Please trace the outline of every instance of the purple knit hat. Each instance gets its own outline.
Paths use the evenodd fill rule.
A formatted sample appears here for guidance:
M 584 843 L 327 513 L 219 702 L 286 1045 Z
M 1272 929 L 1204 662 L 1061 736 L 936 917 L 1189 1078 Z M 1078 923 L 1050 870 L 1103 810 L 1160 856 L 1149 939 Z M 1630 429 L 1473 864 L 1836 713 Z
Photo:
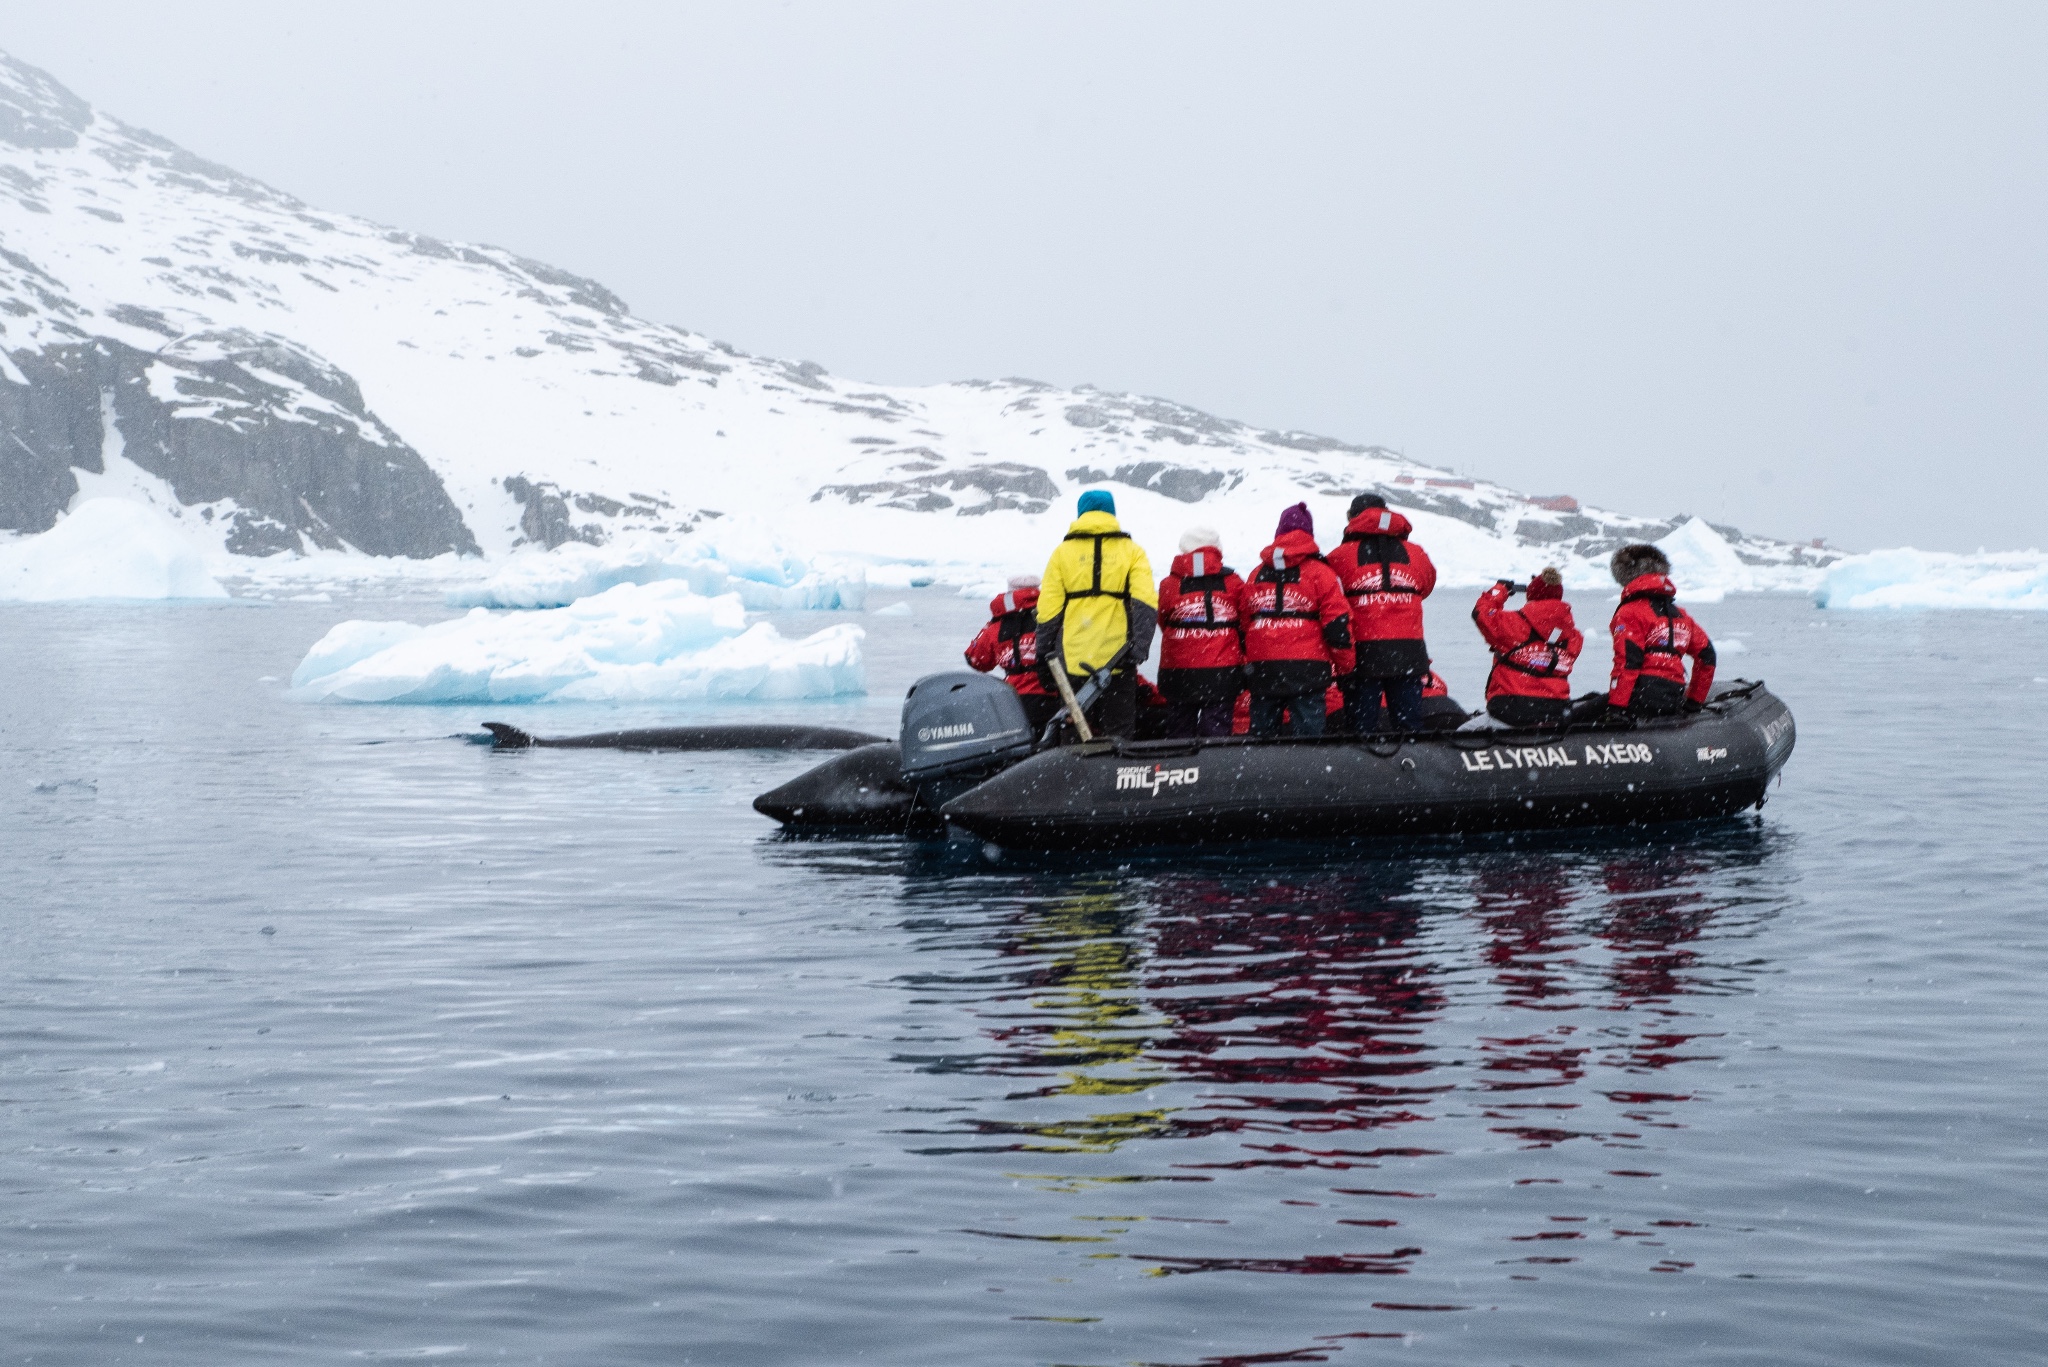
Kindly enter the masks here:
M 1314 532 L 1312 514 L 1304 501 L 1296 504 L 1283 511 L 1275 534 L 1276 539 L 1292 531 L 1301 531 L 1313 536 Z

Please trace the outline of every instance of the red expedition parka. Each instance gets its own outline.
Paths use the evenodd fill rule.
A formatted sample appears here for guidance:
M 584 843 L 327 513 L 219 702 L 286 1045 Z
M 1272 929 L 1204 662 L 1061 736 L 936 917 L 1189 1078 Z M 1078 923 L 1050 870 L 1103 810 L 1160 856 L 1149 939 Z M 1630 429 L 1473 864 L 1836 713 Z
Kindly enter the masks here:
M 1716 655 L 1707 633 L 1675 600 L 1675 587 L 1664 575 L 1648 574 L 1633 579 L 1626 586 L 1610 623 L 1615 655 L 1608 703 L 1621 708 L 1630 705 L 1639 678 L 1655 678 L 1684 688 L 1687 701 L 1705 703 L 1715 675 Z M 1694 657 L 1689 688 L 1684 661 L 1686 656 Z
M 1424 548 L 1408 540 L 1412 525 L 1404 515 L 1386 508 L 1367 508 L 1348 522 L 1341 544 L 1330 552 L 1326 560 L 1339 579 L 1352 610 L 1357 672 L 1359 678 L 1392 679 L 1416 677 L 1429 671 L 1430 663 L 1424 641 L 1422 601 L 1433 591 L 1437 573 Z
M 1472 616 L 1495 659 L 1484 693 L 1489 700 L 1502 695 L 1563 700 L 1571 698 L 1569 675 L 1583 644 L 1583 634 L 1575 628 L 1572 611 L 1555 589 L 1547 591 L 1539 580 L 1521 610 L 1506 607 L 1513 585 L 1498 582 L 1479 596 Z
M 1000 667 L 1012 688 L 1021 695 L 1043 695 L 1051 692 L 1037 669 L 1035 606 L 1040 592 L 1033 587 L 1007 591 L 990 600 L 991 618 L 965 650 L 965 661 L 977 671 L 990 672 Z
M 1242 687 L 1243 642 L 1241 597 L 1244 585 L 1240 577 L 1225 565 L 1219 548 L 1208 546 L 1177 556 L 1159 586 L 1159 623 L 1161 642 L 1159 689 L 1170 700 L 1186 704 L 1212 704 L 1230 701 Z
M 1321 557 L 1312 535 L 1295 529 L 1282 534 L 1262 554 L 1260 566 L 1244 584 L 1242 598 L 1249 691 L 1262 696 L 1293 697 L 1320 695 L 1336 676 L 1349 674 L 1354 666 L 1351 630 L 1352 614 L 1337 577 Z

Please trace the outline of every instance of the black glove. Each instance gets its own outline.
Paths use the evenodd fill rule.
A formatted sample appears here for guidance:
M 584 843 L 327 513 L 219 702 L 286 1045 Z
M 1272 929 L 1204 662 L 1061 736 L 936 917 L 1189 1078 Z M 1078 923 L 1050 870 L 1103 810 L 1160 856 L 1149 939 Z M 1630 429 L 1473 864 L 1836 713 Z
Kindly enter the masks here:
M 1628 729 L 1634 724 L 1626 708 L 1609 703 L 1594 724 L 1602 729 Z
M 1688 715 L 1696 714 L 1704 710 L 1704 703 L 1688 698 L 1683 705 L 1683 712 Z

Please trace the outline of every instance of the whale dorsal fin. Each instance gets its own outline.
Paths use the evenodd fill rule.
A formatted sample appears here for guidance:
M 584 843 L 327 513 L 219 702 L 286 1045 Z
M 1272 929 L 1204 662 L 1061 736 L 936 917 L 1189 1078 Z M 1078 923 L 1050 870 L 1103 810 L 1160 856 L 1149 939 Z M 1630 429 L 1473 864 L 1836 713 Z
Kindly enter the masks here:
M 535 737 L 524 731 L 508 724 L 493 722 L 484 722 L 483 726 L 493 736 L 493 748 L 502 749 L 520 749 L 533 747 L 536 743 Z

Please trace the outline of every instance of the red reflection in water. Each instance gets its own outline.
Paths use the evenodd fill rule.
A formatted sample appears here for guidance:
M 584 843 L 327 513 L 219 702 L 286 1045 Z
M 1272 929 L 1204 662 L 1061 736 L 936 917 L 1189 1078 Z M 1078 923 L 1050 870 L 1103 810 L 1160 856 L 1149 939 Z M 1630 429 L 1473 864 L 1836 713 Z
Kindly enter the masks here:
M 918 1063 L 930 1069 L 1020 1079 L 1019 1089 L 969 1103 L 943 1133 L 976 1141 L 926 1153 L 1027 1150 L 1092 1156 L 1150 1154 L 1150 1174 L 1109 1175 L 1098 1162 L 1044 1190 L 1090 1192 L 1096 1183 L 1161 1180 L 1160 1168 L 1203 1171 L 1210 1200 L 1191 1208 L 1241 1216 L 1236 1229 L 1214 1231 L 1104 1226 L 967 1231 L 1027 1253 L 1029 1243 L 1091 1245 L 1073 1253 L 1165 1276 L 1212 1272 L 1297 1276 L 1397 1276 L 1423 1270 L 1427 1237 L 1387 1252 L 1296 1253 L 1301 1247 L 1340 1247 L 1330 1228 L 1393 1229 L 1403 1221 L 1371 1216 L 1404 1199 L 1405 1240 L 1472 1214 L 1450 1189 L 1436 1202 L 1422 1159 L 1472 1151 L 1472 1120 L 1532 1151 L 1585 1142 L 1636 1150 L 1696 1093 L 1642 1076 L 1708 1058 L 1679 998 L 1717 987 L 1701 946 L 1715 911 L 1700 885 L 1712 864 L 1682 853 L 1631 848 L 1617 855 L 1486 853 L 1421 892 L 1394 874 L 1305 876 L 1297 880 L 1156 873 L 1101 878 L 1062 895 L 1055 879 L 1008 914 L 974 976 L 919 984 L 958 996 L 978 1019 L 980 1038 Z M 1525 1245 L 1488 1275 L 1518 1278 L 1605 1254 L 1685 1221 L 1647 1221 L 1595 1241 L 1580 1227 L 1483 1231 L 1490 1266 L 1503 1242 Z M 1204 1364 L 1327 1361 L 1346 1337 L 1397 1337 L 1364 1332 L 1318 1337 L 1318 1346 L 1201 1359 Z M 1381 1166 L 1380 1184 L 1330 1188 L 1326 1211 L 1288 1173 L 1346 1173 L 1370 1183 Z M 1468 1306 L 1376 1301 L 1381 1312 L 1455 1312 Z M 1223 1143 L 1180 1154 L 1138 1141 L 1207 1138 Z M 1521 1177 L 1498 1174 L 1514 1186 L 1565 1185 L 1558 1177 Z M 1172 1253 L 1127 1250 L 1138 1241 L 1181 1245 Z M 1470 1019 L 1485 1020 L 1484 1035 L 1455 1034 Z M 1441 1118 L 1441 1131 L 1389 1131 Z M 1657 1175 L 1633 1168 L 1607 1170 L 1613 1177 Z M 1656 1269 L 1674 1273 L 1692 1265 L 1672 1258 Z M 1454 1289 L 1421 1282 L 1422 1297 Z

